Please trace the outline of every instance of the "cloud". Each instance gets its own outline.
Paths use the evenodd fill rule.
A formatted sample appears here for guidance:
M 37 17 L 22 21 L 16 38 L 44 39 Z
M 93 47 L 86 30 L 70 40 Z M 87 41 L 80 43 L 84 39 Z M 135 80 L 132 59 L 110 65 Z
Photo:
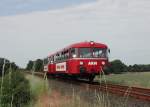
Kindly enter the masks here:
M 98 42 L 102 42 L 108 44 L 111 50 L 111 59 L 115 59 L 117 58 L 122 59 L 125 63 L 129 64 L 140 63 L 149 63 L 150 49 L 146 46 L 149 46 L 150 34 L 150 1 L 146 0 L 99 0 L 94 2 L 66 8 L 62 9 L 35 12 L 21 15 L 0 17 L 0 47 L 1 51 L 0 56 L 4 56 L 9 58 L 15 61 L 22 66 L 26 66 L 25 65 L 29 59 L 33 59 L 40 58 L 44 57 L 50 53 L 62 48 L 71 43 L 76 42 L 88 40 L 94 40 Z

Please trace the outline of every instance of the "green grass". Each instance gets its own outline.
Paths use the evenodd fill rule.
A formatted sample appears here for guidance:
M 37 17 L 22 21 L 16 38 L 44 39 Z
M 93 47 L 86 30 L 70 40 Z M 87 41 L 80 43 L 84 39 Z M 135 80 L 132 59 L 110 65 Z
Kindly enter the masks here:
M 150 88 L 150 72 L 143 72 L 139 73 L 132 73 L 118 74 L 113 74 L 105 76 L 104 76 L 101 78 L 99 79 L 97 76 L 96 80 L 101 80 L 99 81 L 103 80 L 102 81 L 106 80 L 106 82 L 108 82 L 113 83 L 126 85 L 131 86 L 142 87 L 146 88 Z
M 46 94 L 49 92 L 50 92 L 50 90 L 48 86 L 48 81 L 44 79 L 37 77 L 33 75 L 26 75 L 26 78 L 29 80 L 30 84 L 31 93 L 33 97 L 31 102 L 28 107 L 34 107 L 33 104 L 34 106 L 36 102 L 41 95 Z
M 29 79 L 30 82 L 31 80 L 30 84 L 31 86 L 31 90 L 33 94 L 38 96 L 39 95 L 43 93 L 44 92 L 48 91 L 48 84 L 46 80 L 38 78 L 39 77 L 32 76 L 34 77 L 30 76 Z
M 53 91 L 50 90 L 48 85 L 48 81 L 38 77 L 30 75 L 26 75 L 26 77 L 30 82 L 31 87 L 31 91 L 34 96 L 35 99 L 32 101 L 28 107 L 48 107 L 44 105 L 45 103 L 52 104 L 52 106 L 48 106 L 51 107 L 124 107 L 130 105 L 124 98 L 119 98 L 119 101 L 117 98 L 119 97 L 112 96 L 109 94 L 98 92 L 95 91 L 96 103 L 92 104 L 91 103 L 84 100 L 82 98 L 79 94 L 78 91 L 73 91 L 72 95 L 68 95 L 71 97 L 61 96 L 53 96 Z M 128 73 L 124 74 L 117 74 L 106 76 L 106 81 L 110 81 L 119 84 L 138 85 L 147 87 L 148 86 L 146 85 L 150 86 L 150 82 L 149 85 L 148 85 L 150 74 L 150 73 Z M 104 81 L 104 77 L 100 79 Z M 147 106 L 142 106 L 145 107 L 149 107 Z M 133 106 L 131 107 L 135 107 L 137 106 Z M 48 102 L 46 101 L 47 99 L 48 101 Z M 114 106 L 111 105 L 113 104 Z M 56 102 L 56 106 L 55 104 Z M 55 91 L 54 92 L 55 94 Z

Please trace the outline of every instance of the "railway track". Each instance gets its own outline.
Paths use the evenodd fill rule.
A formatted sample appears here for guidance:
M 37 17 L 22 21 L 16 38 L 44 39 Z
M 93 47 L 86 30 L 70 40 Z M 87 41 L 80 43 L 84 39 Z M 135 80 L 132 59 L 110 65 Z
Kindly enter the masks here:
M 141 100 L 150 102 L 150 89 L 141 88 L 133 87 L 124 86 L 120 85 L 116 85 L 107 83 L 108 84 L 101 83 L 103 84 L 97 85 L 90 85 L 89 87 L 92 89 L 97 89 L 103 91 L 108 92 L 119 95 L 126 97 L 131 97 Z
M 111 93 L 126 97 L 130 97 L 144 101 L 146 101 L 150 102 L 150 89 L 143 88 L 133 87 L 118 85 L 107 83 L 100 83 L 96 82 L 90 83 L 86 81 L 79 80 L 77 81 L 73 81 L 75 80 L 67 81 L 66 79 L 62 79 L 62 78 L 60 79 L 66 82 L 76 83 L 83 86 L 84 87 L 88 87 L 88 89 L 97 90 Z M 33 74 L 40 77 L 44 77 L 44 73 L 35 73 Z

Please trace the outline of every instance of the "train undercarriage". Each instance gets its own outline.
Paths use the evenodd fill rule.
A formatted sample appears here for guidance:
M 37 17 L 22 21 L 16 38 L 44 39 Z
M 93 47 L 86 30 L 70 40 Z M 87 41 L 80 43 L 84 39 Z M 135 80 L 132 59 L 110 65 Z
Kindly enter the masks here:
M 69 74 L 63 73 L 49 74 L 47 72 L 47 76 L 50 76 L 54 78 L 63 78 L 76 80 L 81 79 L 88 80 L 89 82 L 93 82 L 94 79 L 96 75 L 99 75 L 97 74 L 92 73 L 94 74 L 83 73 L 85 74 Z

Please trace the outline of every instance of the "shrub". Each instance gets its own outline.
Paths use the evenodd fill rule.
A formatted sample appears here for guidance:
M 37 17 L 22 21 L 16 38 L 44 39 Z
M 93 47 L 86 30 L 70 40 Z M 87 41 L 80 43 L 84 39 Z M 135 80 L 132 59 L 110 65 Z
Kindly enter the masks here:
M 35 71 L 42 71 L 43 69 L 43 60 L 39 59 L 38 58 L 35 62 Z
M 27 65 L 26 70 L 32 70 L 34 63 L 34 62 L 30 60 Z
M 5 75 L 3 80 L 3 84 L 2 81 L 0 82 L 2 85 L 2 90 L 0 94 L 1 96 L 0 102 L 1 100 L 1 105 L 0 107 L 7 107 L 11 105 L 13 106 L 11 107 L 21 107 L 26 104 L 29 103 L 31 95 L 30 94 L 30 87 L 29 82 L 21 72 L 17 71 L 13 72 L 9 72 L 9 74 Z

